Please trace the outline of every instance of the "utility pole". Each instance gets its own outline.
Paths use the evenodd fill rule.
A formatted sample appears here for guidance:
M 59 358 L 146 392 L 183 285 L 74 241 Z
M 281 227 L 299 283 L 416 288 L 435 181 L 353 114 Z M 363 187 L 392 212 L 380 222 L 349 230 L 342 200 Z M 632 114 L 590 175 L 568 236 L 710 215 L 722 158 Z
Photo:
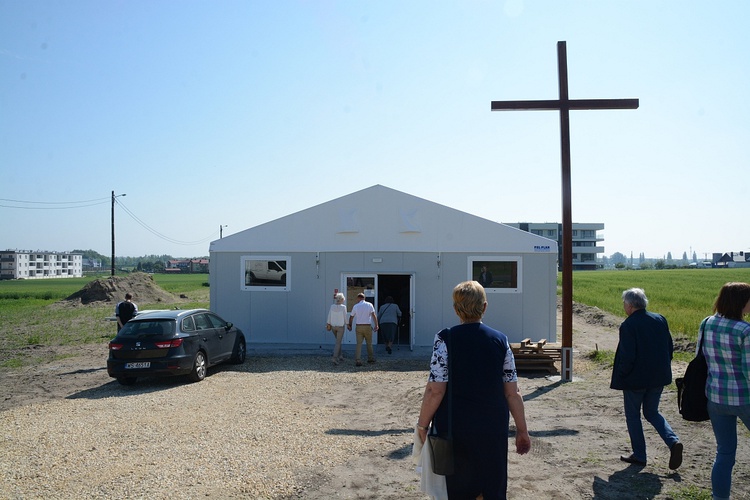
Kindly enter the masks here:
M 114 215 L 115 199 L 121 196 L 126 196 L 126 194 L 115 195 L 114 190 L 111 193 L 111 276 L 115 276 L 115 219 Z

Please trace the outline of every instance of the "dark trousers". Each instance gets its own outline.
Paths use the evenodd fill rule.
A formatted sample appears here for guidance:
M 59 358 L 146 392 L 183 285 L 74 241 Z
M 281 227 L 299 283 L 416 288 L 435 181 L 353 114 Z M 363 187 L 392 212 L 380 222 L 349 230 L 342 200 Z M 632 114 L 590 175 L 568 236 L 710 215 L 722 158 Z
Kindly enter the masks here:
M 507 498 L 507 466 L 508 440 L 507 436 L 490 436 L 479 434 L 464 436 L 454 436 L 455 472 L 453 476 L 446 476 L 446 482 L 449 500 L 474 500 L 479 494 L 483 495 L 484 500 L 503 500 Z

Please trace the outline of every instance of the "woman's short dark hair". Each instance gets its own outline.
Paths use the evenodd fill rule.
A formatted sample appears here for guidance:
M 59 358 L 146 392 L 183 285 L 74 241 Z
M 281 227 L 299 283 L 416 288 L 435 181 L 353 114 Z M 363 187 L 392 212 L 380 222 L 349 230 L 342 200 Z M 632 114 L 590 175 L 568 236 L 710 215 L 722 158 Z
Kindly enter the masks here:
M 483 316 L 486 300 L 486 294 L 484 288 L 476 281 L 466 281 L 458 284 L 454 289 L 452 293 L 454 309 L 456 313 L 463 322 L 480 320 Z
M 742 321 L 743 317 L 742 311 L 750 299 L 750 284 L 741 282 L 730 282 L 723 285 L 715 302 L 714 307 L 714 312 L 718 313 L 727 318 Z

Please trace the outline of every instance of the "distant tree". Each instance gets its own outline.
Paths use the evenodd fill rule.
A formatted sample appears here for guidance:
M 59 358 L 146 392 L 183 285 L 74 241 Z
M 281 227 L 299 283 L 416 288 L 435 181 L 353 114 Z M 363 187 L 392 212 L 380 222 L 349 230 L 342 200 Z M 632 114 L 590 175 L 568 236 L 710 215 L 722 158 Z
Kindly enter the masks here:
M 625 263 L 623 262 L 617 262 L 614 267 L 617 269 L 622 269 L 626 267 Z
M 686 252 L 683 252 L 682 261 L 683 265 L 686 265 L 688 262 L 688 257 Z
M 639 265 L 640 269 L 650 269 L 652 266 L 650 262 L 645 261 L 645 259 L 641 261 Z
M 662 259 L 660 259 L 655 262 L 654 267 L 657 269 L 664 269 L 665 267 L 665 261 Z
M 668 252 L 667 255 L 666 259 L 667 263 L 671 263 L 673 259 L 672 260 L 672 256 L 671 252 Z
M 623 264 L 627 262 L 627 257 L 623 254 L 619 252 L 616 252 L 610 256 L 610 260 L 613 264 L 618 265 L 616 264 L 621 263 Z
M 693 262 L 697 262 L 697 255 L 695 251 L 694 251 L 692 256 L 692 260 Z

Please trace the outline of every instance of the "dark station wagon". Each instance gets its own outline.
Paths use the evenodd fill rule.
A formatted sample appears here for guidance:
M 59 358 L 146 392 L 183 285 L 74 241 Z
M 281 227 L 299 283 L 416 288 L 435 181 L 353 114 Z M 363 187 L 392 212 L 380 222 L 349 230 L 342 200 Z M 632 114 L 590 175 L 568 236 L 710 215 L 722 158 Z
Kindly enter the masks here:
M 197 382 L 205 378 L 209 367 L 225 361 L 242 364 L 246 357 L 246 341 L 243 333 L 230 322 L 224 320 L 214 313 L 204 309 L 186 310 L 164 310 L 143 312 L 126 323 L 109 345 L 109 357 L 107 361 L 107 373 L 124 385 L 133 385 L 139 377 L 185 375 L 192 381 Z

